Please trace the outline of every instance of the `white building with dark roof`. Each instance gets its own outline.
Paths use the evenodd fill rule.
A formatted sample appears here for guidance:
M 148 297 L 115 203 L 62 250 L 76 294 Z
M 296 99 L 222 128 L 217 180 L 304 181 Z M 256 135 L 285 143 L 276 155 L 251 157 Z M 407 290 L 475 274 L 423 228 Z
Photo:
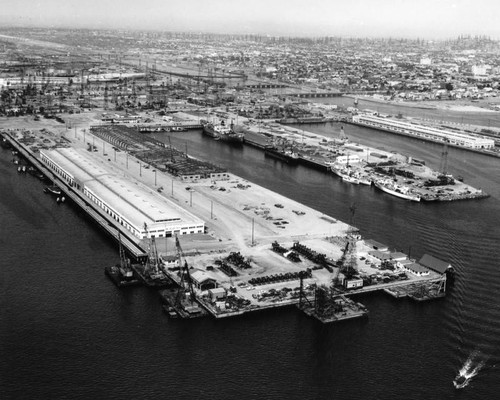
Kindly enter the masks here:
M 180 207 L 163 196 L 139 183 L 131 181 L 108 170 L 105 165 L 98 165 L 86 151 L 69 148 L 60 148 L 52 150 L 40 150 L 41 161 L 70 186 L 84 194 L 89 200 L 137 237 L 141 239 L 148 237 L 167 237 L 186 234 L 204 233 L 205 224 L 202 220 Z

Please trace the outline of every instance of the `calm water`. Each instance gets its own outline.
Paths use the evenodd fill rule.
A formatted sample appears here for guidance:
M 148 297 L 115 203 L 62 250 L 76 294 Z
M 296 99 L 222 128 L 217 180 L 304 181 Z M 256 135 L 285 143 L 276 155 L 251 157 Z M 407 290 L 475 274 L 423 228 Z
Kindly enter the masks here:
M 456 282 L 445 299 L 424 304 L 396 300 L 380 293 L 360 299 L 370 309 L 369 319 L 324 326 L 293 309 L 265 312 L 224 321 L 208 319 L 187 321 L 169 320 L 162 312 L 157 293 L 143 288 L 117 290 L 103 274 L 104 266 L 117 261 L 117 249 L 84 214 L 68 204 L 60 206 L 42 192 L 42 183 L 30 176 L 17 174 L 8 151 L 0 150 L 0 394 L 6 399 L 86 399 L 91 398 L 124 399 L 149 398 L 206 399 L 491 399 L 500 391 L 498 363 L 500 358 L 500 267 L 500 160 L 450 148 L 449 171 L 492 194 L 487 200 L 437 204 L 414 204 L 390 197 L 372 189 L 344 184 L 336 177 L 300 166 L 290 167 L 267 157 L 254 148 L 234 148 L 202 136 L 199 131 L 172 135 L 173 145 L 188 146 L 189 153 L 229 168 L 234 173 L 293 198 L 330 215 L 348 221 L 350 204 L 356 203 L 355 225 L 361 229 L 362 234 L 390 245 L 420 258 L 426 251 L 452 263 L 458 271 Z M 441 146 L 346 125 L 345 130 L 351 140 L 408 153 L 438 168 Z M 468 387 L 457 392 L 451 384 L 455 375 L 471 354 L 485 363 Z M 340 125 L 306 127 L 336 138 Z

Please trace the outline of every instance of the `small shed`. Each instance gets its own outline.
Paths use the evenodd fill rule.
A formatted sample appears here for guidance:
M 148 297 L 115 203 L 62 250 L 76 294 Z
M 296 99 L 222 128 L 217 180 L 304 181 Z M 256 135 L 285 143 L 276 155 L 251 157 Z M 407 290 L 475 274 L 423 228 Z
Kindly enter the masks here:
M 202 291 L 216 288 L 217 286 L 217 280 L 211 277 L 203 271 L 198 270 L 190 274 L 194 287 Z
M 208 290 L 209 295 L 212 302 L 216 302 L 225 299 L 226 295 L 226 291 L 224 288 L 220 287 L 219 288 L 215 288 L 211 289 Z

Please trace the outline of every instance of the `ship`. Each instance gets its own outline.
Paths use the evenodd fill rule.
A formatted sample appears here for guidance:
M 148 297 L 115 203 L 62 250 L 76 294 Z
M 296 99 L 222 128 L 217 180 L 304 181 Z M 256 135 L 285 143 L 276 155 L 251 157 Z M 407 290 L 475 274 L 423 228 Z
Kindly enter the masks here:
M 469 376 L 468 378 L 467 375 L 459 374 L 454 380 L 453 382 L 454 386 L 456 389 L 460 389 L 466 386 L 469 380 Z
M 274 145 L 266 145 L 264 148 L 265 155 L 271 157 L 278 159 L 286 163 L 291 164 L 297 164 L 299 160 L 299 155 L 291 150 L 280 149 Z
M 410 188 L 406 186 L 398 184 L 394 182 L 386 180 L 379 180 L 374 182 L 374 186 L 387 193 L 400 198 L 412 201 L 420 202 L 421 198 L 420 195 L 411 192 Z
M 55 185 L 51 185 L 53 186 L 48 186 L 44 188 L 44 192 L 50 194 L 57 196 L 60 196 L 62 193 L 61 189 L 57 186 Z
M 203 125 L 203 133 L 208 136 L 212 137 L 217 140 L 219 140 L 230 143 L 238 144 L 242 144 L 244 141 L 244 134 L 240 133 L 236 133 L 233 128 L 233 123 L 228 127 L 223 120 L 220 124 L 207 123 Z
M 355 176 L 345 173 L 347 174 L 342 174 L 341 177 L 344 182 L 346 182 L 354 184 L 358 184 L 360 183 L 359 178 L 358 180 Z

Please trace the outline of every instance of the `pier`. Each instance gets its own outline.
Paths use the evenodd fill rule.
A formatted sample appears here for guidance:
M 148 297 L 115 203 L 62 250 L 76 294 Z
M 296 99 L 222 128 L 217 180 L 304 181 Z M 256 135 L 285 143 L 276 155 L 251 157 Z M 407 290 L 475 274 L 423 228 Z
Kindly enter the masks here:
M 63 192 L 91 218 L 95 222 L 114 239 L 118 242 L 120 232 L 123 246 L 127 249 L 133 258 L 138 261 L 143 260 L 147 257 L 147 254 L 141 246 L 129 237 L 129 233 L 121 228 L 115 221 L 95 207 L 90 202 L 68 185 L 61 179 L 50 171 L 32 152 L 12 135 L 7 132 L 3 132 L 2 135 L 20 155 L 24 158 L 33 166 L 61 188 Z
M 187 180 L 167 169 L 160 169 L 155 157 L 163 155 L 170 161 L 174 155 L 174 149 L 144 137 L 136 129 L 119 126 L 93 126 L 91 133 L 63 130 L 58 134 L 43 133 L 35 142 L 30 139 L 36 136 L 29 132 L 12 131 L 3 134 L 20 154 L 51 179 L 94 220 L 116 240 L 119 232 L 124 246 L 137 262 L 132 265 L 136 278 L 149 288 L 164 288 L 162 296 L 167 314 L 188 318 L 210 315 L 218 319 L 232 317 L 252 312 L 298 305 L 307 314 L 327 323 L 365 316 L 368 310 L 351 298 L 355 295 L 383 290 L 395 293 L 404 287 L 409 297 L 421 300 L 435 298 L 434 282 L 442 282 L 443 275 L 423 268 L 428 276 L 415 276 L 394 264 L 391 272 L 372 254 L 370 245 L 361 238 L 356 239 L 357 244 L 351 249 L 346 243 L 355 243 L 352 234 L 355 228 L 285 197 L 226 172 Z M 64 170 L 51 171 L 35 154 L 37 146 L 49 141 L 52 146 L 73 147 L 85 152 L 85 159 L 96 163 L 104 174 L 123 175 L 169 198 L 206 222 L 206 229 L 204 233 L 180 235 L 179 240 L 185 251 L 181 259 L 177 248 L 178 267 L 172 266 L 172 250 L 161 252 L 157 249 L 174 248 L 171 236 L 140 239 L 130 237 L 130 233 L 87 198 L 59 176 Z M 307 153 L 304 149 L 299 161 L 327 172 L 323 157 L 310 145 L 319 138 L 307 132 Z M 246 144 L 261 148 L 267 146 L 272 133 L 249 132 Z M 318 299 L 318 287 L 332 287 L 331 305 L 323 307 Z M 116 147 L 130 149 L 113 154 L 112 158 L 104 151 L 111 139 Z M 357 274 L 344 276 L 344 264 L 348 258 Z M 185 261 L 191 278 L 183 280 L 180 270 Z M 156 264 L 155 274 L 148 274 L 148 261 Z M 132 153 L 138 156 L 138 165 L 129 162 Z M 154 173 L 142 171 L 151 164 L 155 168 Z M 179 162 L 189 160 L 185 154 L 179 154 Z M 88 148 L 87 134 L 92 136 L 92 147 Z M 172 186 L 169 194 L 157 189 Z M 98 151 L 94 143 L 97 138 L 102 151 Z M 444 289 L 438 293 L 444 296 Z

